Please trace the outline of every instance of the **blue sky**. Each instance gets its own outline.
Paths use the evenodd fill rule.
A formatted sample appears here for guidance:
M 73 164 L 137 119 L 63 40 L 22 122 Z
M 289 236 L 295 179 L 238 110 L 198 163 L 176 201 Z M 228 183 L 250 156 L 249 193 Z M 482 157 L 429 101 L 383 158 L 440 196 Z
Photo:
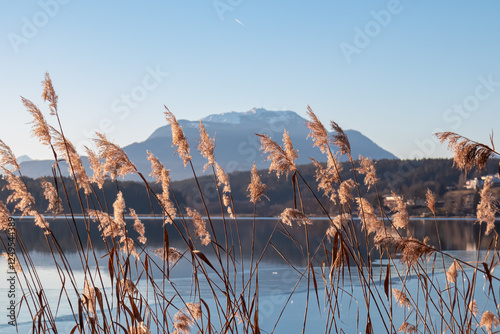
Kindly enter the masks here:
M 356 129 L 401 158 L 450 156 L 448 152 L 431 138 L 434 131 L 451 130 L 481 141 L 487 141 L 490 133 L 499 124 L 500 84 L 499 3 L 492 1 L 312 1 L 212 0 L 116 1 L 93 1 L 59 0 L 23 1 L 6 0 L 0 13 L 0 114 L 0 138 L 13 148 L 17 155 L 27 154 L 33 158 L 50 158 L 50 152 L 29 136 L 30 117 L 21 104 L 20 96 L 31 99 L 45 110 L 41 98 L 41 81 L 46 70 L 50 73 L 60 98 L 60 114 L 66 134 L 78 148 L 86 145 L 94 130 L 107 132 L 108 137 L 123 146 L 146 138 L 158 127 L 166 124 L 163 115 L 163 103 L 180 118 L 196 120 L 209 114 L 245 110 L 260 106 L 272 110 L 293 110 L 305 117 L 306 105 L 311 106 L 324 123 L 334 120 L 345 129 Z

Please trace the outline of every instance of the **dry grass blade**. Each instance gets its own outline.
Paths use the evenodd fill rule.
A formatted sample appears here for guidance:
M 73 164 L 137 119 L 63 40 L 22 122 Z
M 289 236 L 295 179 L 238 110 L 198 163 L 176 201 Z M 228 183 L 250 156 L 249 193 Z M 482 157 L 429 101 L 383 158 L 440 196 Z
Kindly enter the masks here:
M 469 139 L 469 138 L 462 136 L 453 132 L 440 132 L 435 134 L 442 144 L 443 143 L 448 140 L 448 148 L 452 150 L 453 152 L 454 165 L 468 173 L 474 166 L 481 170 L 485 167 L 486 163 L 489 158 L 498 154 L 494 149 L 488 146 Z

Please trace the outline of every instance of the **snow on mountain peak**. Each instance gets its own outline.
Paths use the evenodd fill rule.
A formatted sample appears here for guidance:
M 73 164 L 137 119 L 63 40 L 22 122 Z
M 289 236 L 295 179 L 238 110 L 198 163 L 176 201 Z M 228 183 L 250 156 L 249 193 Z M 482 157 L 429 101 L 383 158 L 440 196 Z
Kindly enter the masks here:
M 223 123 L 234 124 L 241 124 L 242 118 L 262 122 L 269 123 L 276 120 L 291 120 L 300 121 L 304 119 L 292 111 L 272 111 L 261 108 L 254 108 L 246 112 L 237 112 L 233 111 L 228 113 L 214 114 L 208 116 L 202 119 L 203 122 Z

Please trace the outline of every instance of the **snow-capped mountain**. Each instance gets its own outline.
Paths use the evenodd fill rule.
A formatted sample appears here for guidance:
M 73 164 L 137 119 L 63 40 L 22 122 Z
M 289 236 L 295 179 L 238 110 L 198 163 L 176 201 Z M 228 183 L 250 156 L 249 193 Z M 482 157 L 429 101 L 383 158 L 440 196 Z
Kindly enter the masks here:
M 309 133 L 306 123 L 306 119 L 292 111 L 272 111 L 260 108 L 255 108 L 245 112 L 232 112 L 210 115 L 201 119 L 209 135 L 215 138 L 215 157 L 219 164 L 229 173 L 235 171 L 246 171 L 251 169 L 254 161 L 259 169 L 269 168 L 269 161 L 264 161 L 265 157 L 260 150 L 260 144 L 256 133 L 267 134 L 281 145 L 284 128 L 288 131 L 294 146 L 298 151 L 299 157 L 295 163 L 300 164 L 310 164 L 310 157 L 325 162 L 325 158 L 318 148 L 312 146 L 312 139 L 305 139 Z M 170 126 L 166 125 L 154 131 L 145 141 L 129 145 L 123 148 L 129 157 L 144 175 L 148 175 L 150 171 L 150 164 L 147 158 L 147 149 L 160 159 L 167 169 L 171 169 L 171 177 L 178 180 L 192 177 L 191 169 L 184 167 L 181 159 L 174 153 L 175 149 L 172 145 L 172 136 Z M 396 159 L 394 155 L 378 146 L 368 138 L 356 130 L 345 130 L 351 144 L 352 154 L 356 159 L 359 154 L 376 159 Z M 201 174 L 206 160 L 198 153 L 197 148 L 199 138 L 198 121 L 182 120 L 180 116 L 176 116 L 189 142 L 195 170 Z M 50 173 L 49 167 L 53 163 L 29 161 L 20 166 L 29 169 L 23 173 L 28 176 L 36 177 Z

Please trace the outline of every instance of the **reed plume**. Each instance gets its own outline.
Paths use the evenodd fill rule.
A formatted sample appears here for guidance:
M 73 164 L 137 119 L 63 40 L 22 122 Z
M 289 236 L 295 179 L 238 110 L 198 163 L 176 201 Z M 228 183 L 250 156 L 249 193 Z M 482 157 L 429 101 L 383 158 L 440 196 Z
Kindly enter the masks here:
M 0 201 L 0 231 L 4 231 L 9 229 L 10 228 L 9 224 L 10 212 L 2 201 Z
M 176 211 L 174 203 L 170 199 L 170 179 L 169 170 L 165 169 L 165 168 L 158 158 L 154 156 L 151 152 L 147 151 L 148 159 L 151 163 L 152 172 L 149 175 L 156 179 L 156 183 L 162 183 L 162 193 L 159 197 L 162 203 L 163 209 L 165 210 L 166 220 L 167 223 L 172 223 L 176 215 Z
M 407 307 L 409 310 L 411 307 L 411 303 L 405 292 L 395 288 L 393 288 L 392 291 L 394 297 L 401 307 Z
M 478 223 L 485 222 L 487 226 L 486 228 L 485 235 L 489 235 L 495 228 L 495 215 L 498 211 L 496 203 L 497 201 L 494 196 L 493 192 L 491 191 L 492 183 L 488 177 L 485 182 L 483 188 L 480 193 L 480 201 L 477 207 L 477 212 L 476 212 Z
M 167 107 L 165 106 L 166 111 L 164 113 L 166 117 L 167 122 L 170 124 L 172 133 L 172 145 L 177 147 L 175 151 L 182 159 L 185 167 L 192 158 L 190 154 L 189 144 L 185 136 L 182 128 L 173 114 L 169 111 Z
M 28 111 L 33 117 L 35 119 L 30 123 L 33 124 L 31 132 L 33 137 L 37 138 L 41 143 L 47 146 L 50 146 L 51 142 L 50 128 L 45 118 L 40 110 L 34 103 L 27 99 L 21 96 L 22 102 Z
M 177 333 L 190 334 L 190 327 L 194 325 L 195 321 L 201 318 L 202 313 L 201 312 L 201 305 L 198 303 L 187 303 L 185 308 L 177 312 L 174 317 L 174 327 L 175 331 L 172 333 Z
M 327 229 L 326 234 L 327 237 L 329 241 L 335 236 L 338 231 L 342 229 L 342 227 L 346 225 L 349 220 L 351 220 L 351 215 L 345 213 L 335 216 L 332 222 L 332 225 Z
M 341 155 L 346 155 L 351 156 L 351 149 L 349 141 L 347 137 L 347 136 L 343 130 L 336 122 L 332 121 L 331 122 L 331 127 L 335 132 L 332 137 L 334 145 L 336 145 L 339 149 Z
M 405 321 L 400 327 L 398 330 L 398 332 L 409 333 L 418 333 L 418 330 L 416 326 L 409 323 Z
M 324 195 L 330 199 L 333 203 L 335 201 L 337 192 L 334 187 L 334 185 L 341 181 L 337 172 L 332 166 L 328 166 L 324 168 L 321 163 L 310 157 L 315 167 L 315 178 L 318 183 L 318 191 L 323 191 Z
M 16 254 L 10 254 L 5 252 L 0 254 L 2 256 L 5 258 L 8 264 L 8 270 L 6 271 L 14 271 L 18 273 L 20 273 L 22 272 L 22 268 L 19 262 L 19 260 Z
M 378 179 L 376 175 L 376 171 L 374 163 L 372 159 L 368 158 L 366 158 L 360 155 L 359 157 L 360 161 L 360 166 L 358 169 L 359 173 L 365 175 L 364 180 L 364 184 L 368 186 L 368 190 L 377 183 Z
M 87 278 L 85 278 L 84 285 L 84 290 L 82 294 L 82 301 L 85 306 L 90 314 L 95 317 L 96 315 L 96 297 L 95 290 L 90 284 Z
M 298 226 L 304 225 L 308 225 L 312 224 L 312 221 L 303 213 L 295 209 L 287 208 L 281 213 L 280 218 L 280 220 L 285 224 L 292 226 L 292 221 L 294 220 L 296 221 Z
M 172 266 L 179 261 L 182 257 L 182 253 L 175 248 L 173 247 L 169 247 L 167 251 L 164 247 L 160 248 L 159 248 L 152 250 L 153 254 L 154 254 L 165 261 L 168 261 L 171 266 Z
M 406 205 L 403 201 L 402 197 L 399 196 L 392 192 L 392 197 L 395 199 L 396 203 L 396 207 L 391 210 L 391 211 L 396 212 L 395 213 L 392 218 L 393 218 L 393 226 L 399 229 L 408 228 L 409 224 L 409 215 L 406 209 Z
M 427 189 L 426 196 L 426 204 L 427 206 L 431 211 L 435 216 L 435 204 L 436 202 L 435 197 L 431 190 L 429 189 Z
M 458 274 L 458 268 L 460 268 L 458 263 L 455 259 L 454 261 L 450 266 L 446 272 L 446 276 L 449 283 L 456 283 L 456 281 Z
M 47 73 L 46 71 L 44 80 L 42 82 L 43 88 L 43 92 L 42 96 L 44 100 L 50 102 L 49 107 L 51 111 L 50 114 L 53 115 L 57 115 L 57 111 L 58 97 L 54 90 L 52 82 L 50 76 L 48 72 Z
M 309 128 L 310 132 L 306 138 L 312 138 L 314 142 L 313 147 L 319 147 L 320 151 L 325 154 L 329 149 L 329 144 L 328 133 L 324 126 L 319 120 L 309 105 L 307 108 L 307 113 L 311 120 L 306 123 L 307 127 Z
M 339 191 L 339 198 L 340 204 L 347 204 L 351 201 L 353 200 L 352 192 L 356 185 L 356 184 L 353 179 L 349 179 L 345 181 L 344 181 L 340 184 Z
M 230 200 L 231 189 L 228 176 L 217 162 L 215 162 L 215 167 L 216 175 L 218 182 L 218 186 L 224 185 L 222 190 L 223 196 L 222 198 L 224 206 L 227 208 L 227 211 L 231 218 L 235 218 L 234 214 L 232 211 Z
M 491 334 L 493 326 L 496 327 L 500 324 L 500 319 L 491 312 L 487 311 L 483 313 L 479 326 L 484 328 Z
M 375 233 L 376 235 L 384 231 L 384 225 L 377 216 L 373 207 L 369 203 L 366 199 L 357 197 L 356 200 L 358 207 L 358 216 L 360 219 L 362 224 L 362 228 L 365 229 L 368 235 Z
M 203 171 L 205 171 L 210 165 L 214 165 L 215 163 L 214 151 L 215 147 L 215 138 L 210 138 L 206 131 L 201 120 L 199 123 L 199 131 L 201 139 L 197 147 L 203 157 L 205 157 L 208 161 L 204 166 Z
M 134 326 L 130 326 L 127 334 L 151 334 L 151 331 L 145 326 L 143 322 L 139 322 L 138 324 Z
M 477 315 L 479 313 L 476 300 L 472 300 L 469 304 L 468 309 L 469 307 L 469 311 L 474 315 Z
M 89 180 L 85 170 L 83 166 L 82 161 L 80 156 L 71 142 L 64 137 L 63 134 L 53 127 L 50 127 L 50 130 L 53 141 L 53 146 L 56 152 L 64 158 L 67 162 L 70 175 L 73 175 L 77 181 L 79 187 L 84 189 L 85 194 L 88 195 L 92 192 L 89 184 Z
M 4 187 L 11 191 L 11 193 L 7 199 L 7 204 L 17 202 L 14 209 L 20 211 L 22 216 L 34 216 L 34 220 L 36 225 L 43 229 L 45 234 L 49 233 L 48 230 L 49 225 L 46 221 L 44 217 L 38 212 L 35 206 L 35 201 L 33 197 L 22 180 L 11 172 L 2 166 L 3 174 L 3 178 L 8 182 Z
M 269 137 L 267 134 L 258 134 L 261 145 L 261 150 L 267 155 L 266 160 L 271 161 L 269 172 L 275 171 L 278 178 L 285 173 L 287 177 L 290 172 L 296 171 L 296 166 L 293 157 L 295 157 L 297 154 L 292 145 L 287 131 L 285 129 L 284 133 L 284 137 L 285 149 L 283 148 Z
M 49 205 L 48 206 L 47 211 L 51 212 L 56 216 L 62 213 L 63 211 L 63 207 L 61 199 L 58 194 L 57 191 L 53 185 L 49 182 L 43 179 L 42 180 L 42 187 L 44 190 L 44 197 L 49 201 Z
M 187 208 L 186 209 L 187 215 L 191 217 L 191 220 L 195 228 L 195 232 L 200 239 L 202 243 L 202 245 L 206 246 L 207 245 L 211 242 L 211 238 L 209 233 L 207 232 L 206 227 L 206 223 L 202 218 L 200 214 L 200 213 L 193 209 Z
M 93 182 L 97 184 L 99 189 L 103 189 L 103 187 L 105 180 L 105 174 L 103 164 L 101 164 L 100 160 L 97 154 L 92 150 L 87 147 L 86 146 L 86 151 L 91 170 L 93 171 L 93 175 L 90 179 L 90 182 Z
M 138 217 L 137 213 L 134 209 L 130 208 L 129 211 L 131 216 L 134 220 L 134 224 L 133 226 L 135 231 L 139 234 L 138 241 L 142 243 L 142 244 L 146 244 L 147 239 L 145 236 L 145 229 L 144 225 Z
M 0 141 L 0 165 L 3 167 L 7 168 L 7 166 L 12 166 L 12 172 L 13 172 L 20 169 L 19 165 L 15 156 L 9 146 L 6 144 L 1 140 Z
M 104 160 L 103 169 L 104 173 L 108 173 L 113 181 L 119 176 L 124 177 L 128 174 L 132 174 L 137 172 L 137 168 L 129 159 L 125 152 L 117 145 L 109 141 L 103 133 L 96 132 L 97 138 L 94 139 L 99 152 L 99 159 Z
M 255 162 L 254 163 L 251 172 L 251 181 L 247 189 L 249 193 L 248 197 L 250 197 L 250 201 L 255 204 L 256 203 L 261 200 L 261 197 L 266 197 L 269 201 L 269 199 L 264 193 L 267 188 L 267 186 L 263 183 L 261 181 Z
M 453 155 L 454 165 L 468 173 L 475 165 L 480 171 L 484 168 L 488 159 L 493 156 L 498 154 L 493 148 L 481 143 L 471 140 L 468 138 L 452 132 L 440 132 L 435 134 L 442 144 L 443 143 L 448 140 L 448 149 L 453 150 Z

